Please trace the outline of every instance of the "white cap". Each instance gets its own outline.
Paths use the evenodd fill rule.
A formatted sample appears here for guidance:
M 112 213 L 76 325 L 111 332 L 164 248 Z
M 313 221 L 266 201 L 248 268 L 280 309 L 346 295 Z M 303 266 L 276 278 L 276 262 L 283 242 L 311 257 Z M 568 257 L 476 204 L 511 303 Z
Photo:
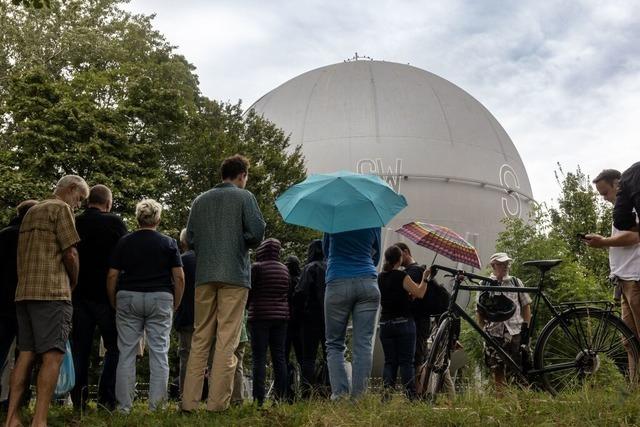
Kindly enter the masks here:
M 502 252 L 498 252 L 500 253 L 494 253 L 490 258 L 490 264 L 494 262 L 500 262 L 500 263 L 513 261 L 513 259 L 509 257 L 506 253 Z

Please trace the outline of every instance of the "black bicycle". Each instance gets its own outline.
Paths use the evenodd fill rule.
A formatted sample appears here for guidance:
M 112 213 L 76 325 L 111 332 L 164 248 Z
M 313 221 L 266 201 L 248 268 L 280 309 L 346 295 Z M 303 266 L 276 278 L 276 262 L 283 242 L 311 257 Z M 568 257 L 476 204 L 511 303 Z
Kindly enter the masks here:
M 540 278 L 537 287 L 514 287 L 500 286 L 493 279 L 438 265 L 431 266 L 432 276 L 439 270 L 450 273 L 455 278 L 448 310 L 441 316 L 429 354 L 422 370 L 424 374 L 418 381 L 418 389 L 425 398 L 432 399 L 442 390 L 445 377 L 448 373 L 451 353 L 456 343 L 456 326 L 462 318 L 481 335 L 487 345 L 492 347 L 509 368 L 521 379 L 530 384 L 538 384 L 552 394 L 580 388 L 586 385 L 623 384 L 631 386 L 636 383 L 635 367 L 640 355 L 640 344 L 632 332 L 615 313 L 613 303 L 606 301 L 568 302 L 554 305 L 544 293 L 544 280 L 546 272 L 561 263 L 561 260 L 538 260 L 522 263 L 526 266 L 537 267 L 540 271 Z M 536 342 L 533 354 L 533 363 L 525 363 L 526 357 L 519 361 L 515 360 L 455 302 L 459 290 L 464 290 L 529 293 L 534 295 L 532 305 L 532 316 L 529 328 L 530 336 L 534 335 L 540 304 L 545 304 L 552 316 L 543 328 Z M 523 343 L 522 351 L 527 351 L 529 343 Z M 467 281 L 473 284 L 463 284 Z

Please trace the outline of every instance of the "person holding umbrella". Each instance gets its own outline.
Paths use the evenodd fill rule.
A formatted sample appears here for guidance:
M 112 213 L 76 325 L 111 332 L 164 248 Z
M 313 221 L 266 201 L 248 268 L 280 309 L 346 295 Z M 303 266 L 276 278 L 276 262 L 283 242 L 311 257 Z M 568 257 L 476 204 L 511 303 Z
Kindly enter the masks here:
M 383 376 L 385 391 L 385 399 L 388 398 L 388 393 L 395 385 L 398 370 L 399 368 L 402 383 L 407 397 L 411 399 L 415 398 L 415 392 L 414 359 L 416 343 L 416 325 L 414 321 L 411 302 L 412 298 L 423 298 L 427 289 L 427 283 L 430 273 L 430 269 L 425 269 L 418 283 L 414 282 L 406 271 L 401 270 L 403 255 L 402 250 L 397 245 L 388 247 L 384 254 L 383 272 L 378 276 L 378 283 L 381 294 L 381 301 L 382 311 L 380 321 L 380 337 L 385 357 Z
M 377 227 L 332 234 L 325 234 L 323 240 L 323 250 L 327 257 L 326 287 L 325 296 L 325 323 L 328 366 L 333 399 L 349 394 L 353 397 L 358 397 L 366 391 L 372 366 L 373 346 L 373 338 L 380 299 L 380 291 L 377 284 L 377 272 L 376 267 L 380 260 L 381 244 L 381 228 Z M 353 326 L 352 347 L 352 378 L 349 382 L 345 359 L 346 346 L 345 341 L 348 322 L 351 317 Z
M 380 299 L 376 267 L 380 260 L 381 246 L 381 228 L 406 206 L 406 199 L 397 193 L 380 177 L 341 171 L 336 173 L 312 175 L 304 181 L 291 187 L 276 200 L 276 205 L 286 223 L 301 225 L 324 232 L 323 251 L 327 258 L 325 302 L 325 325 L 328 366 L 333 400 L 348 395 L 358 397 L 366 391 L 372 365 L 373 336 Z M 351 382 L 348 375 L 345 358 L 347 325 L 351 318 L 353 326 Z

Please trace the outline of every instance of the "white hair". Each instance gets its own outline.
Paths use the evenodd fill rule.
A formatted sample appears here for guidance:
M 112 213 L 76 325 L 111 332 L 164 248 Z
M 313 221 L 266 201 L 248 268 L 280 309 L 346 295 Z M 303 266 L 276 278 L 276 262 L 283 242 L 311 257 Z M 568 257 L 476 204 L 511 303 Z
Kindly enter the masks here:
M 61 178 L 57 183 L 55 188 L 54 193 L 58 194 L 59 193 L 74 185 L 78 188 L 84 189 L 85 193 L 89 195 L 89 187 L 85 180 L 81 177 L 77 175 L 66 175 Z
M 144 199 L 136 205 L 136 217 L 137 221 L 140 226 L 152 226 L 156 225 L 160 222 L 162 207 L 158 202 L 152 199 Z
M 187 229 L 185 228 L 183 228 L 180 233 L 180 234 L 179 238 L 181 243 L 185 245 L 188 245 L 187 236 Z

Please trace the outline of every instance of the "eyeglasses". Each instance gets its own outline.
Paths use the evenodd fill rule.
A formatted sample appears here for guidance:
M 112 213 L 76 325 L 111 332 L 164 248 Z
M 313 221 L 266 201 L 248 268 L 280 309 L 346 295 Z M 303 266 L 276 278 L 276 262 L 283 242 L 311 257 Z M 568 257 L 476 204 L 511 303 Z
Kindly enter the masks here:
M 503 263 L 497 262 L 494 263 L 493 263 L 490 265 L 494 268 L 499 267 L 508 267 L 509 265 L 508 261 Z

